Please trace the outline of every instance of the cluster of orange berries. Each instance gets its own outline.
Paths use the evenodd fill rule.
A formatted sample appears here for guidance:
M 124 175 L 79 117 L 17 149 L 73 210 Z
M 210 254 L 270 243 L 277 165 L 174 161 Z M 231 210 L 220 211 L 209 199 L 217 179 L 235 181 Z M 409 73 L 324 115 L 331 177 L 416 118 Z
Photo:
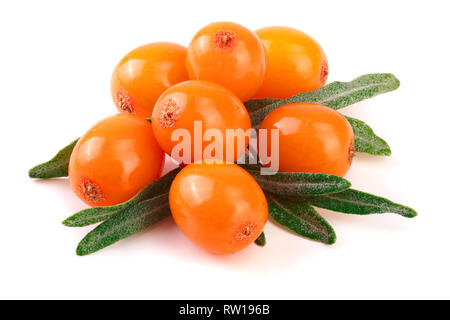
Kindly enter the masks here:
M 303 32 L 288 27 L 267 27 L 254 32 L 236 23 L 218 22 L 202 28 L 194 37 L 187 48 L 177 44 L 162 42 L 148 44 L 134 49 L 121 60 L 114 71 L 111 83 L 113 101 L 121 113 L 102 120 L 87 132 L 78 142 L 70 158 L 69 177 L 72 188 L 81 199 L 91 206 L 114 205 L 128 200 L 147 184 L 159 178 L 166 154 L 170 155 L 177 142 L 172 140 L 172 133 L 177 129 L 186 129 L 194 135 L 194 121 L 201 121 L 203 130 L 215 129 L 224 134 L 227 129 L 240 129 L 244 132 L 252 127 L 249 115 L 243 103 L 253 98 L 286 98 L 299 93 L 315 90 L 326 83 L 328 72 L 327 58 L 319 44 Z M 173 182 L 169 194 L 170 208 L 175 221 L 180 228 L 193 242 L 215 253 L 231 253 L 242 249 L 254 241 L 261 233 L 268 216 L 268 206 L 263 192 L 256 182 L 245 170 L 233 163 L 208 164 L 192 157 L 192 163 L 183 168 Z M 260 129 L 279 129 L 279 167 L 281 171 L 300 172 L 319 172 L 343 176 L 349 168 L 354 140 L 352 128 L 342 115 L 331 109 L 320 105 L 296 103 L 280 107 L 269 114 L 260 125 Z M 235 149 L 234 160 L 242 155 Z

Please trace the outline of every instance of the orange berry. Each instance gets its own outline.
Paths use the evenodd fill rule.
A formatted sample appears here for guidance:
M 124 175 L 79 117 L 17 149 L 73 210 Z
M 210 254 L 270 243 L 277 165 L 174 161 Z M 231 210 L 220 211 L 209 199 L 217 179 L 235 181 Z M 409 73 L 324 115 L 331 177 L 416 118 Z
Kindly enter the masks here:
M 188 75 L 185 66 L 186 48 L 180 45 L 166 42 L 158 42 L 144 45 L 137 48 L 128 53 L 119 63 L 116 67 L 112 76 L 111 83 L 111 91 L 114 103 L 120 112 L 132 113 L 144 117 L 150 117 L 153 109 L 154 104 L 163 91 L 174 85 L 183 81 L 188 80 Z
M 322 87 L 326 82 L 328 75 L 328 64 L 326 56 L 320 45 L 316 41 L 306 34 L 296 29 L 285 27 L 267 27 L 255 31 L 263 42 L 266 53 L 267 60 L 266 71 L 264 81 L 259 91 L 256 96 L 258 98 L 279 98 L 284 99 L 296 94 L 311 91 Z
M 220 254 L 237 252 L 243 249 L 253 242 L 262 232 L 268 217 L 268 208 L 265 196 L 258 184 L 246 171 L 235 164 L 214 164 L 196 163 L 187 166 L 181 170 L 171 185 L 169 196 L 170 207 L 174 220 L 182 232 L 193 242 L 199 246 L 211 252 Z
M 191 162 L 202 159 L 203 153 L 210 143 L 203 142 L 203 135 L 209 129 L 217 129 L 223 138 L 223 150 L 222 159 L 217 153 L 210 159 L 225 160 L 227 143 L 225 138 L 227 129 L 241 129 L 241 133 L 237 131 L 234 140 L 234 147 L 233 162 L 246 150 L 238 150 L 238 139 L 245 139 L 245 148 L 250 140 L 244 136 L 246 131 L 251 128 L 251 121 L 245 106 L 232 92 L 221 86 L 211 82 L 205 81 L 194 80 L 181 83 L 172 87 L 164 92 L 155 104 L 152 117 L 152 126 L 156 139 L 166 153 L 176 158 L 172 153 L 174 147 L 180 143 L 178 139 L 172 139 L 172 135 L 176 129 L 186 129 L 191 138 L 189 145 L 191 152 Z M 202 134 L 197 136 L 195 130 L 194 121 L 200 121 Z M 201 147 L 201 154 L 196 157 L 194 148 L 197 142 Z M 180 156 L 184 156 L 183 151 Z
M 190 78 L 194 80 L 206 80 L 221 84 L 236 94 L 242 101 L 246 101 L 252 98 L 258 91 L 263 81 L 265 69 L 265 58 L 263 46 L 260 40 L 254 32 L 238 24 L 229 22 L 217 22 L 208 25 L 200 30 L 193 38 L 188 47 L 186 65 Z
M 350 167 L 354 151 L 354 134 L 351 126 L 345 118 L 338 112 L 325 106 L 306 103 L 295 103 L 279 107 L 266 116 L 259 129 L 266 129 L 269 136 L 271 129 L 279 129 L 279 170 L 287 172 L 306 172 L 323 173 L 344 176 Z M 267 150 L 272 150 L 271 140 L 267 139 Z
M 146 185 L 159 177 L 163 162 L 164 154 L 154 138 L 151 125 L 147 120 L 131 114 L 118 114 L 100 121 L 87 132 L 77 143 L 71 155 L 69 166 L 69 178 L 72 189 L 82 201 L 92 206 L 101 206 L 114 205 L 128 200 L 136 194 Z

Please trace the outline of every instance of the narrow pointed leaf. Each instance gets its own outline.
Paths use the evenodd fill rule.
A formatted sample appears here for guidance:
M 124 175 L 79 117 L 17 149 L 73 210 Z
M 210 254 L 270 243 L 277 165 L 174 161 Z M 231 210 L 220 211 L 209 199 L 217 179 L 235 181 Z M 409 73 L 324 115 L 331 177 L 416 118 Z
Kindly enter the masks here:
M 359 77 L 349 82 L 334 82 L 316 90 L 310 92 L 297 94 L 287 99 L 277 101 L 277 102 L 264 106 L 261 100 L 259 109 L 255 103 L 248 101 L 246 105 L 250 105 L 253 111 L 249 112 L 253 126 L 257 127 L 261 123 L 265 116 L 275 109 L 283 105 L 300 102 L 305 102 L 316 103 L 328 106 L 336 110 L 343 108 L 350 105 L 375 96 L 384 93 L 392 91 L 398 88 L 400 84 L 399 80 L 392 74 L 368 74 Z
M 168 193 L 158 197 L 140 202 L 128 208 L 99 225 L 85 236 L 78 245 L 76 251 L 77 255 L 83 256 L 95 252 L 108 246 L 116 242 L 146 229 L 151 226 L 168 217 L 170 213 L 168 198 Z
M 323 217 L 319 215 L 314 208 L 304 203 L 287 200 L 272 194 L 267 194 L 267 198 L 269 206 L 269 214 L 276 222 L 297 234 L 304 237 L 327 244 L 332 244 L 336 242 L 336 235 L 333 229 Z
M 266 245 L 266 238 L 264 232 L 262 232 L 259 237 L 255 240 L 255 244 L 262 247 Z
M 273 175 L 261 175 L 259 166 L 253 165 L 240 165 L 246 170 L 247 170 L 265 191 L 280 195 L 287 196 L 317 195 L 341 192 L 351 187 L 351 183 L 345 179 L 337 176 L 319 173 L 302 173 L 278 172 Z
M 356 151 L 361 152 L 367 153 L 373 155 L 387 156 L 391 155 L 391 150 L 389 146 L 386 141 L 376 135 L 373 131 L 367 124 L 360 120 L 346 116 L 346 118 L 352 127 L 355 135 L 355 147 Z
M 157 180 L 152 182 L 145 187 L 135 196 L 131 199 L 123 203 L 114 206 L 96 207 L 85 209 L 71 216 L 62 222 L 63 224 L 70 227 L 81 227 L 103 221 L 142 201 L 153 198 L 169 191 L 171 183 L 180 170 L 181 169 L 175 169 Z
M 417 212 L 411 208 L 395 203 L 387 199 L 367 193 L 352 189 L 350 189 L 343 192 L 334 194 L 310 197 L 303 198 L 305 202 L 314 206 L 339 212 L 353 214 L 363 215 L 387 213 L 396 213 L 405 217 L 410 218 L 417 216 Z
M 78 141 L 77 139 L 62 149 L 50 160 L 44 163 L 38 165 L 29 170 L 29 178 L 36 178 L 45 179 L 59 177 L 64 177 L 68 176 L 68 172 L 69 160 L 73 149 Z

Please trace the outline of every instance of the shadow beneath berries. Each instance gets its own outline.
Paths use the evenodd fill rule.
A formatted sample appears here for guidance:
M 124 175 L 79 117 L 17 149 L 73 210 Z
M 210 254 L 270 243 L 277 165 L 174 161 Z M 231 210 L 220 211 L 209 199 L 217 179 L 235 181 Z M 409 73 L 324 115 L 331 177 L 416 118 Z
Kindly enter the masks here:
M 40 188 L 47 189 L 49 194 L 54 194 L 59 201 L 63 202 L 67 210 L 60 218 L 63 219 L 79 211 L 88 207 L 88 206 L 81 201 L 73 192 L 70 185 L 68 178 L 53 178 L 51 179 L 41 179 L 43 180 L 36 179 L 31 182 Z M 44 203 L 41 207 L 45 207 Z

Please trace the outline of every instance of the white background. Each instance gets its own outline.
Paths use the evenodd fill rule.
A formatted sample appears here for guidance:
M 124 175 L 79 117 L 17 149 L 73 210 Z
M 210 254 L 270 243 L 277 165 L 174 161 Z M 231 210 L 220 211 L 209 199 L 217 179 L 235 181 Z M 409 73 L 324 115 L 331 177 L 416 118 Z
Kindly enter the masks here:
M 193 298 L 254 299 L 345 298 L 450 298 L 449 213 L 449 101 L 449 24 L 447 1 L 189 1 L 52 1 L 2 1 L 0 5 L 0 93 L 1 121 L 0 298 Z M 271 25 L 287 25 L 307 32 L 320 42 L 328 56 L 330 68 L 330 82 L 336 80 L 348 81 L 362 74 L 376 72 L 392 72 L 401 80 L 400 90 L 345 108 L 345 113 L 365 121 L 390 144 L 393 152 L 392 157 L 373 157 L 359 153 L 347 177 L 355 188 L 380 195 L 415 208 L 420 213 L 416 219 L 408 219 L 392 214 L 360 217 L 319 210 L 336 230 L 338 241 L 331 247 L 295 236 L 270 223 L 265 227 L 268 244 L 264 249 L 253 245 L 240 253 L 226 256 L 211 255 L 192 245 L 170 220 L 90 256 L 80 258 L 74 254 L 77 243 L 92 227 L 73 229 L 62 226 L 61 220 L 86 206 L 71 192 L 66 178 L 47 181 L 30 181 L 26 172 L 31 166 L 49 159 L 56 151 L 81 134 L 97 121 L 116 112 L 109 93 L 110 75 L 119 59 L 136 46 L 152 41 L 171 41 L 186 45 L 197 30 L 208 23 L 221 20 L 235 21 L 253 29 Z

